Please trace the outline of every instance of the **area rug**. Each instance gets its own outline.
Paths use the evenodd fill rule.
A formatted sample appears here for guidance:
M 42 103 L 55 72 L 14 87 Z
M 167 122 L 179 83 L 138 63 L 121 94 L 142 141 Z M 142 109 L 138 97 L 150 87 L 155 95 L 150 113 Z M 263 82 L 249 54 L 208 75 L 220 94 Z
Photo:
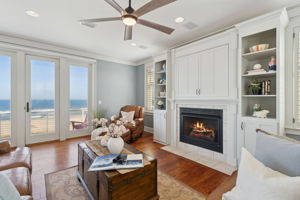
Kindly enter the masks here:
M 45 175 L 46 192 L 47 200 L 88 200 L 88 197 L 84 189 L 81 185 L 76 176 L 77 167 L 73 167 L 67 169 L 51 173 Z M 172 177 L 158 170 L 158 192 L 160 196 L 160 200 L 205 200 L 204 196 L 191 188 L 179 182 Z

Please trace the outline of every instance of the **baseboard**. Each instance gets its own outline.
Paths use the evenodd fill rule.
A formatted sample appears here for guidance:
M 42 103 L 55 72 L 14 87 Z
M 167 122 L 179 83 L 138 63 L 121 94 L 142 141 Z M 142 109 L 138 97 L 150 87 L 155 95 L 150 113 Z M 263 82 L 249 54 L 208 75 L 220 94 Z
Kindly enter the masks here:
M 153 133 L 153 131 L 154 133 L 153 128 L 145 126 L 144 127 L 144 131 L 147 132 Z

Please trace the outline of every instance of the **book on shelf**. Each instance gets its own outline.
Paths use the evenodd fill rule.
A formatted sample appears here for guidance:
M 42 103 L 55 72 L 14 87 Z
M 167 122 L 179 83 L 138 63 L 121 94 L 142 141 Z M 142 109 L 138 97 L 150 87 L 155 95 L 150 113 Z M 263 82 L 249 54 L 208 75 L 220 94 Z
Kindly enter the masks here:
M 113 155 L 98 156 L 94 161 L 90 167 L 88 171 L 102 171 L 106 170 L 125 169 L 129 169 L 140 168 L 144 167 L 143 156 L 142 154 L 129 154 L 127 155 L 123 154 L 119 155 L 115 154 L 111 154 Z
M 268 72 L 264 69 L 259 69 L 255 70 L 250 70 L 246 72 L 249 74 L 257 74 L 264 73 Z

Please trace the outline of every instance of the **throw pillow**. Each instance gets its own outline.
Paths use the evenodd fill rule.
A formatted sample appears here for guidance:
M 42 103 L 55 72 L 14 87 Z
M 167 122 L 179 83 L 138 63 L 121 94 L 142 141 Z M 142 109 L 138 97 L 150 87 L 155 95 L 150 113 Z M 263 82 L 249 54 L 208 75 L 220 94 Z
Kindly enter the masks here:
M 121 112 L 121 113 L 123 120 L 125 123 L 132 122 L 134 118 L 134 115 L 135 111 L 126 112 L 122 111 Z
M 4 174 L 0 172 L 0 200 L 21 200 L 20 194 L 19 193 L 9 178 Z
M 246 149 L 242 148 L 242 153 L 241 160 L 238 172 L 237 183 L 235 188 L 231 191 L 223 195 L 224 200 L 263 200 L 299 200 L 300 194 L 300 177 L 290 177 L 279 172 L 273 170 L 267 167 L 251 155 Z
M 255 157 L 261 162 L 268 167 L 272 169 L 280 172 L 289 176 L 300 176 L 300 142 L 292 140 L 292 139 L 280 136 L 258 132 L 256 140 L 256 144 Z

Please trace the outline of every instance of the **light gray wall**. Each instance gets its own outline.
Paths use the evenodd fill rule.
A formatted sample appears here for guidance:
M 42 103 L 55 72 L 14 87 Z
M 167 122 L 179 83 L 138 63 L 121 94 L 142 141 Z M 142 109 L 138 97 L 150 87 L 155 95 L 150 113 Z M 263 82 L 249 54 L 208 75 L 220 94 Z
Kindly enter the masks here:
M 137 66 L 136 69 L 136 104 L 140 106 L 143 106 L 144 108 L 144 92 L 145 94 L 144 87 L 144 65 L 140 65 L 142 66 Z
M 110 117 L 113 115 L 118 115 L 121 107 L 125 105 L 135 105 L 144 106 L 144 65 L 138 66 L 133 66 L 100 60 L 97 60 L 97 100 L 102 102 L 97 106 L 98 111 L 104 113 L 105 117 Z M 144 120 L 145 126 L 153 128 L 153 115 L 146 114 Z
M 105 117 L 109 117 L 113 115 L 118 115 L 120 108 L 125 105 L 134 105 L 137 103 L 136 96 L 137 89 L 136 88 L 136 83 L 137 67 L 128 65 L 120 64 L 101 60 L 97 60 L 97 91 L 98 101 L 100 100 L 102 102 L 100 106 L 98 103 L 98 110 L 105 113 Z

